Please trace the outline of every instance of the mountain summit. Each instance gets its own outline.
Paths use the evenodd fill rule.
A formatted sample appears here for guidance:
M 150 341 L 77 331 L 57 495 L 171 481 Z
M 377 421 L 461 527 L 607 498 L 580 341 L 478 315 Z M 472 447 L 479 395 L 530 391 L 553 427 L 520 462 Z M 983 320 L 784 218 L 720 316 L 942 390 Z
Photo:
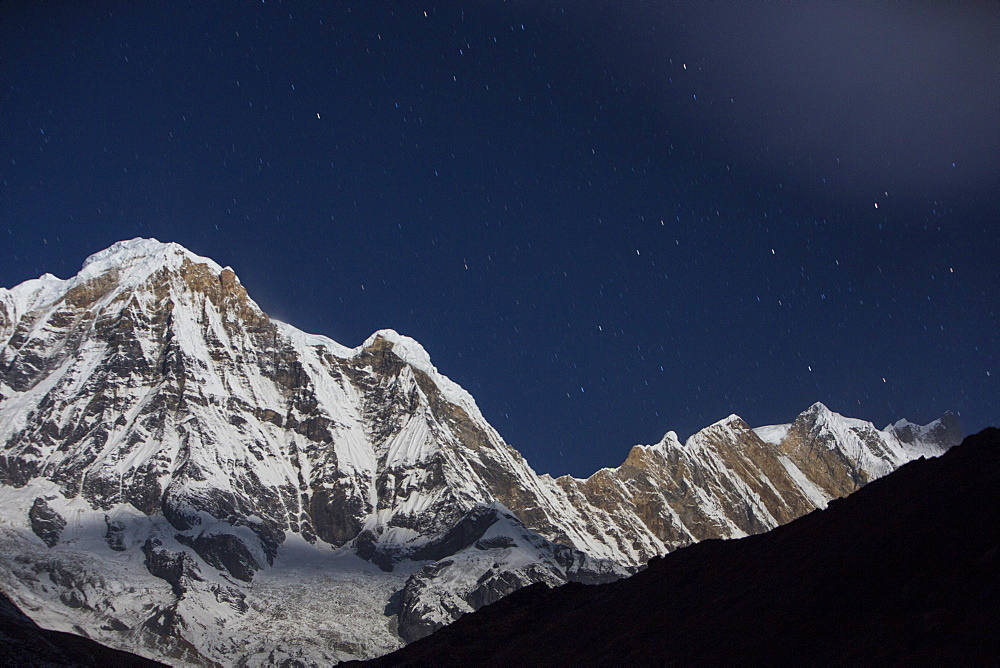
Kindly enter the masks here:
M 902 421 L 883 430 L 815 404 L 789 424 L 755 429 L 733 415 L 680 442 L 671 431 L 658 445 L 634 447 L 623 464 L 585 478 L 538 476 L 484 419 L 470 394 L 438 372 L 420 344 L 389 329 L 377 332 L 355 349 L 270 319 L 248 295 L 233 271 L 171 243 L 135 238 L 96 254 L 68 281 L 45 275 L 0 293 L 0 582 L 17 604 L 43 626 L 80 633 L 157 658 L 195 663 L 260 664 L 290 659 L 320 663 L 382 654 L 530 583 L 607 582 L 631 574 L 652 557 L 705 538 L 734 538 L 769 530 L 849 493 L 916 457 L 938 455 L 961 438 L 956 419 L 949 414 L 925 428 Z

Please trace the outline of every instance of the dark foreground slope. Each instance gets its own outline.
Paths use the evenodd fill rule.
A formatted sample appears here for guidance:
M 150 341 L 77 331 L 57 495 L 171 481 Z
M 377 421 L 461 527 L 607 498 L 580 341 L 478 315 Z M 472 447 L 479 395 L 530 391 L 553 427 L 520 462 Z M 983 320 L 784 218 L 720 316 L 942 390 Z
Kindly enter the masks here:
M 937 459 L 915 461 L 828 507 L 765 534 L 734 541 L 708 540 L 653 561 L 647 570 L 626 580 L 602 586 L 567 585 L 550 591 L 541 584 L 522 590 L 378 661 L 376 665 L 425 664 L 682 664 L 854 664 L 858 663 L 995 664 L 1000 658 L 1000 544 L 996 512 L 1000 505 L 1000 429 L 987 429 Z
M 36 624 L 19 609 L 7 596 L 0 592 L 0 666 L 132 666 L 150 668 L 165 665 L 129 653 L 109 648 L 89 639 L 76 635 L 43 629 Z

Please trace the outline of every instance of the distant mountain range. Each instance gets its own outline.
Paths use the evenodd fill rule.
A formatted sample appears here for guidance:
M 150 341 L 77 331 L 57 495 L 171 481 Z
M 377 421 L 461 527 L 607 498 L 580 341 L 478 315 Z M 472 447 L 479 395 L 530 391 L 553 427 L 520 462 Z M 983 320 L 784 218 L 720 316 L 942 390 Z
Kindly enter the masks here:
M 437 371 L 419 343 L 387 329 L 353 349 L 271 319 L 252 301 L 233 272 L 173 244 L 135 238 L 89 257 L 78 275 L 66 281 L 47 274 L 0 293 L 0 587 L 32 618 L 46 628 L 72 632 L 173 663 L 261 665 L 289 661 L 310 665 L 385 654 L 529 584 L 608 583 L 639 571 L 649 559 L 705 539 L 741 537 L 768 531 L 852 492 L 917 457 L 940 455 L 962 438 L 952 413 L 924 427 L 901 421 L 882 430 L 814 404 L 788 424 L 754 429 L 733 415 L 680 442 L 672 431 L 655 445 L 634 447 L 622 465 L 582 479 L 537 475 L 485 420 L 470 395 Z
M 993 428 L 971 437 L 939 459 L 912 462 L 840 501 L 770 532 L 738 541 L 706 541 L 653 560 L 646 570 L 626 580 L 595 587 L 568 585 L 552 590 L 538 583 L 371 664 L 377 666 L 414 665 L 795 665 L 995 665 L 1000 655 L 1000 536 L 996 524 L 996 509 L 1000 507 L 1000 430 Z

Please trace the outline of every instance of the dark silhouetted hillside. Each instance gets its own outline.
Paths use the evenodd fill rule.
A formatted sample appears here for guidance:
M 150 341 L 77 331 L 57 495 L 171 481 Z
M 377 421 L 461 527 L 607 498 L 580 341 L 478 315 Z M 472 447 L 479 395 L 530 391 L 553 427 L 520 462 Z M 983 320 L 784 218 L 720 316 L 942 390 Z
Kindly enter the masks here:
M 132 666 L 145 668 L 162 667 L 163 664 L 126 652 L 113 649 L 81 636 L 41 628 L 21 611 L 6 595 L 0 592 L 0 666 L 47 666 L 51 667 L 74 666 Z

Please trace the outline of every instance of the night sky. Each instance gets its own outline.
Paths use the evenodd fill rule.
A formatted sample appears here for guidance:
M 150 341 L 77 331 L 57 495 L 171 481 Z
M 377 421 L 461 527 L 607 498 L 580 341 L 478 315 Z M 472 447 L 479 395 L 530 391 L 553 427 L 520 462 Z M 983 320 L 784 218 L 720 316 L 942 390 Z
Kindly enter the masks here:
M 542 473 L 583 475 L 621 462 L 632 444 L 656 442 L 671 428 L 682 437 L 734 412 L 755 426 L 789 421 L 814 401 L 882 426 L 903 416 L 923 424 L 951 408 L 969 432 L 1000 424 L 998 342 L 1000 132 L 1000 6 L 986 3 L 643 3 L 639 2 L 385 3 L 47 3 L 4 1 L 0 8 L 0 285 L 8 287 L 47 272 L 69 278 L 89 254 L 136 235 L 176 242 L 232 268 L 270 316 L 353 347 L 379 328 L 392 328 L 421 341 L 440 370 L 474 394 L 488 421 Z

